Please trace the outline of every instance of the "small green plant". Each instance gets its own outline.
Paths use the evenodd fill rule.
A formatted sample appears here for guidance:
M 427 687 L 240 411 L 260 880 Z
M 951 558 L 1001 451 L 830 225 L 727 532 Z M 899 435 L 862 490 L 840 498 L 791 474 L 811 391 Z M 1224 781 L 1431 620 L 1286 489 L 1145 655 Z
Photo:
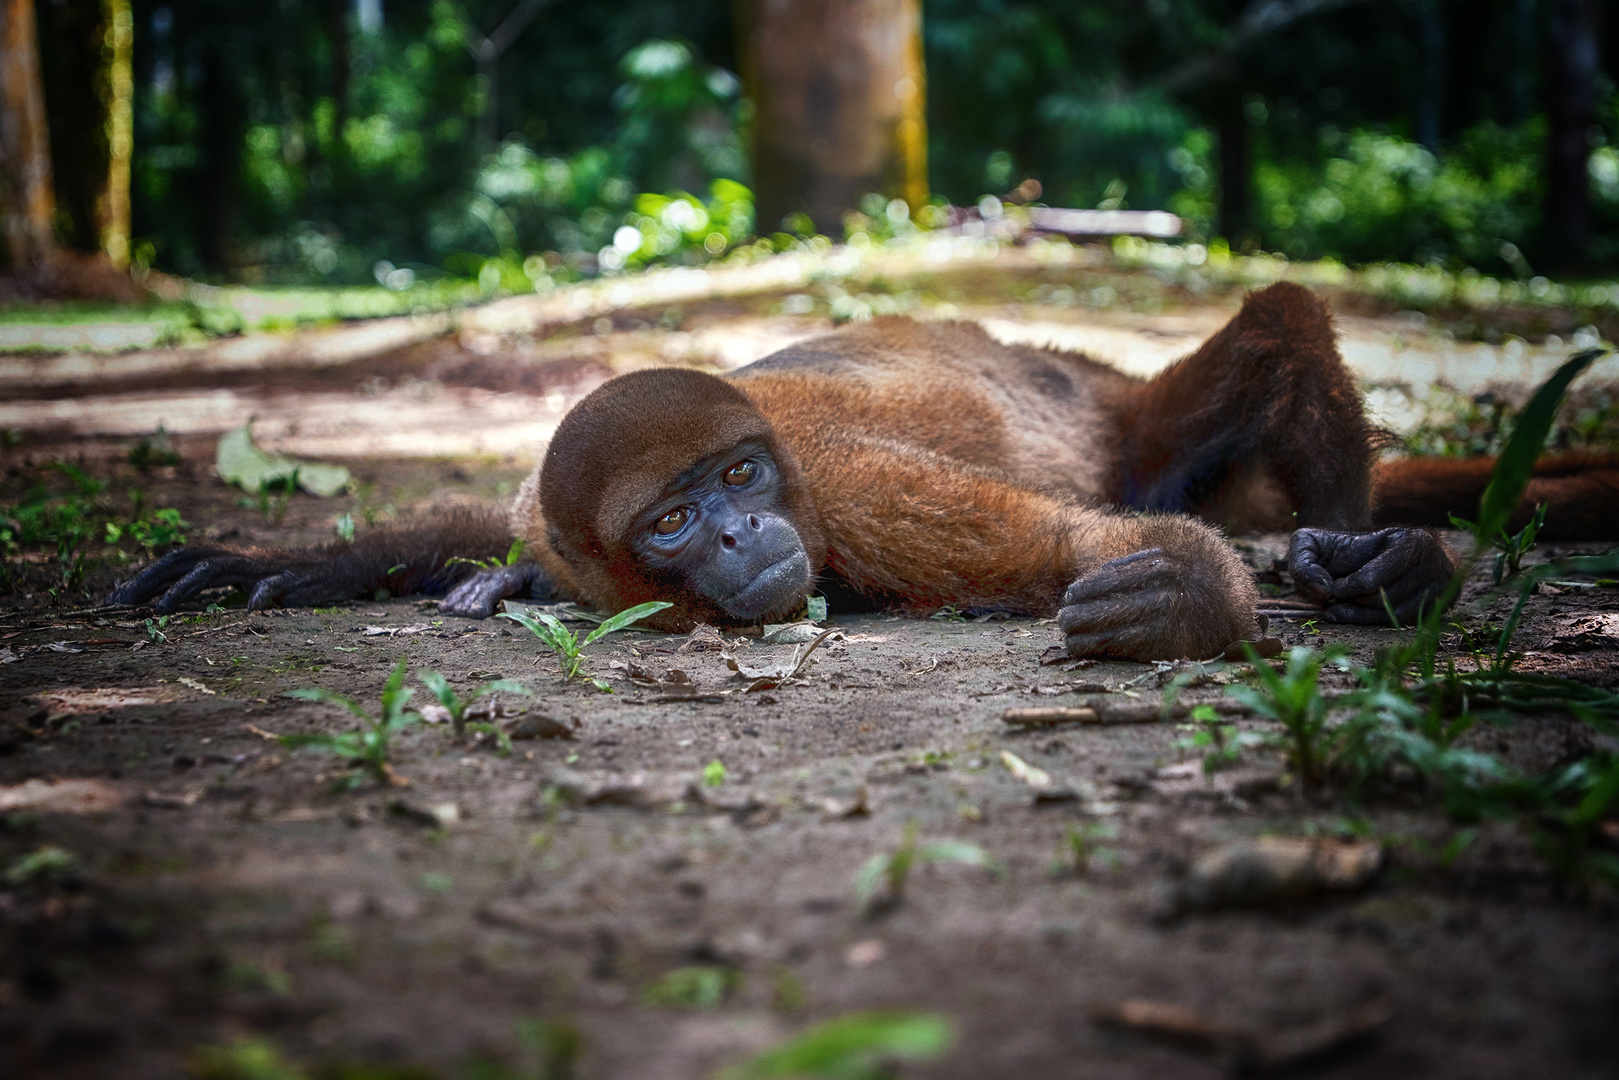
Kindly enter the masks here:
M 706 787 L 717 787 L 723 785 L 727 777 L 727 770 L 722 761 L 715 759 L 705 766 L 702 776 L 702 784 Z
M 270 1041 L 259 1039 L 241 1039 L 226 1046 L 200 1047 L 193 1051 L 188 1062 L 187 1073 L 195 1080 L 306 1080 L 306 1074 L 285 1060 L 275 1046 Z
M 59 847 L 45 846 L 32 853 L 18 857 L 7 867 L 4 877 L 6 883 L 15 886 L 42 881 L 59 880 L 76 875 L 79 871 L 79 861 L 73 854 Z
M 716 1073 L 712 1080 L 893 1080 L 897 1062 L 936 1060 L 950 1048 L 955 1035 L 947 1018 L 933 1013 L 871 1011 L 848 1014 L 828 1020 L 749 1060 Z
M 357 717 L 361 724 L 359 730 L 350 732 L 285 735 L 278 737 L 281 744 L 291 749 L 307 749 L 348 759 L 354 766 L 338 786 L 351 791 L 369 778 L 383 785 L 404 783 L 393 771 L 390 760 L 391 739 L 406 727 L 420 721 L 420 715 L 405 708 L 413 691 L 403 686 L 408 660 L 402 657 L 390 674 L 382 691 L 380 716 L 374 719 L 353 699 L 323 688 L 311 687 L 288 691 L 284 696 L 342 707 Z
M 515 1027 L 520 1047 L 520 1061 L 517 1065 L 485 1058 L 474 1059 L 464 1067 L 465 1080 L 577 1080 L 578 1061 L 583 1049 L 583 1039 L 577 1028 L 568 1022 L 527 1018 L 518 1021 Z
M 557 655 L 565 681 L 570 683 L 579 673 L 583 649 L 611 633 L 625 628 L 641 619 L 672 606 L 668 601 L 652 601 L 629 608 L 606 619 L 582 637 L 569 630 L 554 615 L 540 611 L 536 616 L 523 612 L 503 612 L 499 616 L 519 623 L 527 628 Z
M 963 622 L 968 620 L 967 614 L 953 605 L 945 605 L 929 616 L 929 620 L 951 622 Z
M 514 540 L 503 560 L 498 557 L 491 557 L 484 559 L 476 559 L 461 557 L 453 557 L 446 560 L 444 564 L 447 567 L 457 565 L 467 565 L 482 569 L 496 569 L 506 566 L 514 565 L 520 558 L 525 547 L 525 540 L 520 537 Z
M 345 512 L 334 521 L 334 530 L 339 538 L 346 543 L 352 543 L 355 535 L 355 522 L 351 512 Z
M 1260 732 L 1240 732 L 1232 719 L 1220 715 L 1212 706 L 1204 704 L 1194 707 L 1189 714 L 1190 723 L 1180 725 L 1179 730 L 1189 733 L 1174 744 L 1177 749 L 1189 751 L 1203 751 L 1202 769 L 1205 774 L 1210 776 L 1221 769 L 1237 763 L 1245 750 L 1272 745 L 1274 741 L 1272 737 Z
M 1112 865 L 1116 860 L 1115 853 L 1105 847 L 1100 846 L 1102 841 L 1114 840 L 1117 836 L 1117 828 L 1110 823 L 1097 821 L 1079 825 L 1070 823 L 1066 827 L 1055 858 L 1047 870 L 1053 878 L 1065 874 L 1084 874 L 1088 869 L 1093 858 Z
M 137 508 L 131 519 L 123 524 L 113 521 L 106 522 L 104 532 L 105 543 L 118 545 L 126 536 L 148 552 L 158 547 L 174 544 L 185 544 L 187 537 L 185 530 L 190 527 L 190 523 L 183 520 L 178 509 L 162 508 L 153 511 L 150 517 L 143 516 L 137 499 Z
M 168 614 L 155 618 L 148 618 L 144 620 L 144 628 L 150 643 L 155 644 L 165 643 L 169 640 L 167 635 L 164 631 L 171 618 Z
M 1332 662 L 1347 670 L 1344 648 L 1335 647 L 1320 651 L 1298 646 L 1290 650 L 1284 670 L 1279 673 L 1248 644 L 1244 642 L 1244 651 L 1258 678 L 1259 687 L 1233 686 L 1228 692 L 1257 714 L 1278 722 L 1287 730 L 1290 763 L 1306 789 L 1320 785 L 1324 779 L 1332 747 L 1332 733 L 1327 724 L 1328 703 L 1319 686 L 1320 671 L 1325 664 Z
M 643 1000 L 647 1005 L 700 1009 L 711 1009 L 717 1007 L 741 984 L 741 974 L 732 968 L 710 965 L 694 965 L 675 969 L 664 974 L 647 987 L 643 993 Z
M 449 713 L 452 730 L 456 739 L 463 739 L 468 731 L 486 735 L 495 739 L 499 756 L 510 756 L 512 750 L 510 737 L 493 721 L 468 722 L 466 718 L 468 708 L 485 695 L 508 693 L 531 697 L 532 693 L 518 681 L 506 679 L 495 680 L 483 683 L 465 698 L 460 697 L 440 673 L 435 671 L 425 671 L 418 674 L 418 679 Z
M 963 841 L 945 840 L 918 845 L 916 824 L 912 822 L 907 824 L 901 844 L 892 852 L 878 853 L 870 858 L 857 874 L 855 883 L 857 903 L 863 913 L 874 914 L 902 903 L 908 875 L 915 864 L 956 863 L 981 867 L 997 878 L 1005 876 L 1004 868 L 978 845 Z
M 1523 558 L 1537 546 L 1536 538 L 1545 521 L 1547 505 L 1543 503 L 1538 505 L 1529 522 L 1515 534 L 1508 535 L 1504 526 L 1498 528 L 1490 543 L 1497 552 L 1493 567 L 1493 581 L 1497 586 L 1507 577 L 1515 576 L 1520 573 Z M 1478 535 L 1479 530 L 1478 524 L 1451 514 L 1450 521 L 1455 528 Z

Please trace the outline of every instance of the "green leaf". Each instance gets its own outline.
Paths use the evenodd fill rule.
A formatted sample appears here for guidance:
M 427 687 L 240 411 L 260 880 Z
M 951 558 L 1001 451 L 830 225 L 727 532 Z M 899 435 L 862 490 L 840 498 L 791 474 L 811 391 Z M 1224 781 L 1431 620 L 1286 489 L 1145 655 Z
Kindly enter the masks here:
M 502 612 L 497 617 L 505 618 L 525 626 L 550 649 L 565 656 L 573 650 L 576 639 L 555 617 L 545 613 L 538 613 L 538 617 L 524 612 Z
M 814 1078 L 818 1080 L 872 1080 L 889 1074 L 883 1068 L 884 1061 L 897 1060 L 919 1061 L 937 1058 L 950 1048 L 954 1035 L 950 1022 L 939 1014 L 893 1011 L 871 1011 L 844 1015 L 814 1026 L 781 1045 L 717 1074 L 713 1080 L 788 1080 L 792 1078 Z
M 534 697 L 532 691 L 520 682 L 510 679 L 501 679 L 487 682 L 478 687 L 471 696 L 470 701 L 491 693 L 510 693 L 528 697 Z
M 340 466 L 303 462 L 266 453 L 253 442 L 250 423 L 221 437 L 216 452 L 216 468 L 223 479 L 251 493 L 258 493 L 290 479 L 310 494 L 328 498 L 349 486 L 350 471 Z
M 521 556 L 525 546 L 525 540 L 519 536 L 512 543 L 505 558 L 505 565 L 510 566 L 515 564 Z
M 1577 353 L 1567 361 L 1538 389 L 1522 412 L 1507 444 L 1500 455 L 1488 486 L 1481 500 L 1475 538 L 1480 547 L 1490 544 L 1516 508 L 1529 481 L 1533 467 L 1542 451 L 1559 407 L 1571 382 L 1608 351 L 1604 348 L 1594 348 Z
M 891 859 L 889 853 L 879 853 L 871 857 L 861 868 L 856 875 L 855 884 L 857 901 L 860 907 L 867 907 L 875 896 L 887 872 Z
M 946 862 L 982 867 L 998 878 L 1005 875 L 1004 867 L 978 845 L 969 842 L 954 840 L 933 841 L 919 848 L 917 856 L 921 861 L 937 863 Z
M 391 723 L 399 719 L 404 706 L 413 693 L 413 689 L 405 688 L 403 684 L 409 660 L 402 656 L 386 680 L 381 696 L 382 722 Z
M 653 601 L 638 605 L 617 613 L 606 619 L 588 634 L 583 644 L 588 645 L 612 632 L 620 630 L 645 617 L 673 606 L 671 602 Z
M 335 705 L 344 708 L 362 720 L 369 723 L 371 719 L 365 709 L 352 699 L 323 688 L 309 687 L 296 689 L 283 693 L 286 697 Z
M 425 671 L 417 673 L 419 680 L 453 716 L 459 714 L 462 707 L 462 702 L 446 679 L 438 671 Z
M 278 736 L 278 743 L 292 750 L 307 749 L 330 753 L 344 758 L 357 759 L 365 756 L 363 741 L 359 735 L 354 733 L 303 733 Z

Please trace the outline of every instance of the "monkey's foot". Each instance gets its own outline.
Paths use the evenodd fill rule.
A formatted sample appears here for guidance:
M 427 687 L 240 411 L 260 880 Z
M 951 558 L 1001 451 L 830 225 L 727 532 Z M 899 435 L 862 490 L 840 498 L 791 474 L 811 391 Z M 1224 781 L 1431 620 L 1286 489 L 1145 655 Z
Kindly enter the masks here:
M 1251 602 L 1239 602 L 1245 581 L 1225 582 L 1229 568 L 1173 554 L 1156 546 L 1105 563 L 1076 580 L 1065 592 L 1058 620 L 1070 655 L 1078 657 L 1106 657 L 1143 660 L 1217 656 L 1231 641 L 1248 636 L 1254 625 Z
M 217 588 L 241 588 L 249 591 L 248 610 L 255 610 L 281 603 L 298 606 L 326 603 L 349 598 L 349 593 L 316 563 L 287 559 L 270 559 L 221 548 L 185 547 L 165 555 L 128 582 L 118 585 L 107 598 L 109 604 L 140 605 L 150 603 L 156 611 L 168 614 L 207 590 Z
M 481 569 L 452 589 L 439 604 L 439 610 L 447 614 L 472 618 L 486 618 L 492 615 L 497 604 L 506 597 L 526 595 L 549 600 L 551 582 L 542 567 L 533 563 L 518 563 L 512 565 Z
M 1432 534 L 1422 529 L 1393 527 L 1373 532 L 1343 532 L 1309 528 L 1297 529 L 1290 541 L 1288 561 L 1299 594 L 1326 607 L 1326 617 L 1334 622 L 1361 624 L 1388 624 L 1390 608 L 1401 624 L 1412 624 L 1424 608 L 1431 608 L 1442 593 L 1455 568 L 1449 553 Z

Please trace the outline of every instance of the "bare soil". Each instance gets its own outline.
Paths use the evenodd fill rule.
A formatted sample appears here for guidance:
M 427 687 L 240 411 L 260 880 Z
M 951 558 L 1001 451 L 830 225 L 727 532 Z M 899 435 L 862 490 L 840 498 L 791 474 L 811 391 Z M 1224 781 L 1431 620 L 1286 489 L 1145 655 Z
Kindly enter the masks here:
M 1197 1077 L 1240 1067 L 1220 1039 L 1168 1039 L 1098 1021 L 1131 999 L 1180 1007 L 1225 1028 L 1281 1039 L 1386 1007 L 1387 1022 L 1281 1065 L 1290 1076 L 1373 1077 L 1617 1076 L 1612 1039 L 1619 1008 L 1619 939 L 1612 910 L 1565 897 L 1515 825 L 1485 822 L 1465 846 L 1436 802 L 1413 789 L 1353 803 L 1334 793 L 1305 796 L 1268 754 L 1206 780 L 1173 721 L 1020 731 L 1001 720 L 1006 708 L 1161 699 L 1163 684 L 1190 666 L 1041 663 L 1060 635 L 1050 622 L 842 616 L 798 679 L 754 694 L 709 641 L 630 631 L 591 647 L 584 668 L 614 691 L 561 681 L 556 662 L 518 625 L 447 618 L 413 597 L 251 614 L 237 608 L 171 619 L 154 641 L 140 612 L 69 609 L 37 593 L 0 598 L 0 793 L 32 781 L 95 781 L 91 813 L 25 807 L 0 815 L 0 868 L 47 846 L 71 852 L 78 866 L 51 886 L 0 881 L 0 1075 L 19 1077 L 183 1077 L 197 1048 L 262 1037 L 305 1066 L 347 1062 L 454 1078 L 473 1058 L 517 1056 L 516 1022 L 537 1017 L 575 1024 L 583 1039 L 582 1077 L 702 1078 L 821 1019 L 868 1007 L 938 1011 L 955 1025 L 954 1049 L 904 1073 L 920 1077 Z M 343 509 L 412 512 L 443 498 L 498 498 L 520 479 L 530 458 L 350 458 L 364 495 L 325 502 L 295 496 L 278 526 L 211 476 L 212 436 L 180 438 L 181 465 L 138 475 L 122 459 L 127 437 L 43 430 L 8 457 L 7 500 L 44 458 L 75 458 L 113 487 L 143 486 L 153 505 L 178 506 L 199 536 L 284 544 L 320 541 Z M 350 729 L 346 712 L 283 695 L 317 685 L 375 707 L 387 673 L 401 657 L 466 689 L 495 676 L 521 680 L 535 696 L 502 721 L 517 737 L 555 720 L 572 738 L 517 738 L 507 758 L 486 738 L 457 741 L 444 724 L 413 726 L 395 741 L 393 766 L 408 784 L 335 792 L 339 761 L 286 750 L 269 735 Z M 1367 885 L 1258 907 L 1164 917 L 1164 892 L 1198 857 L 1235 838 L 1349 833 L 1380 839 L 1385 864 Z M 1619 685 L 1619 596 L 1612 588 L 1551 588 L 1532 599 L 1519 641 L 1527 668 Z M 857 907 L 854 876 L 873 854 L 895 850 L 912 823 L 922 840 L 969 840 L 1006 869 L 919 865 L 900 903 L 872 916 Z M 1468 737 L 1525 767 L 1546 769 L 1588 752 L 1593 736 L 1570 718 L 1550 715 L 1482 729 Z M 542 400 L 560 385 L 502 367 L 449 341 L 377 364 L 389 380 L 431 365 Z M 737 972 L 725 1001 L 708 1009 L 648 1003 L 665 973 L 696 964 Z M 1301 612 L 1272 621 L 1284 645 L 1344 643 L 1363 661 L 1398 631 L 1318 626 Z M 328 373 L 305 381 L 278 375 L 239 393 L 355 393 Z M 1087 868 L 1056 867 L 1068 829 L 1102 824 Z M 728 651 L 745 666 L 785 659 L 796 648 L 725 634 Z M 1215 701 L 1241 667 L 1213 665 L 1182 701 Z M 1242 539 L 1256 572 L 1268 571 L 1284 537 Z M 1049 774 L 1048 799 L 1004 764 L 1003 750 Z M 557 376 L 578 393 L 579 365 Z

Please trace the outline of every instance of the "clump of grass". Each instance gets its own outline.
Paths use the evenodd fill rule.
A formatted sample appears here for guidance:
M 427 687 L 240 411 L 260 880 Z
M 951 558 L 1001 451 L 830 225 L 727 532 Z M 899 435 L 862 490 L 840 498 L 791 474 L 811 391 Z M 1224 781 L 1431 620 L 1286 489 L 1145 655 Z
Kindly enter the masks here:
M 1502 526 L 1491 539 L 1492 546 L 1498 553 L 1495 558 L 1493 569 L 1493 583 L 1500 585 L 1504 577 L 1515 576 L 1520 573 L 1523 558 L 1537 546 L 1536 538 L 1545 521 L 1547 504 L 1539 504 L 1529 522 L 1518 533 L 1509 535 Z M 1477 534 L 1480 527 L 1475 523 L 1451 514 L 1450 520 L 1453 526 L 1461 530 Z
M 897 906 L 903 901 L 908 876 L 915 864 L 954 863 L 982 867 L 998 878 L 1005 875 L 1004 868 L 978 845 L 963 841 L 944 840 L 918 845 L 916 824 L 907 823 L 902 841 L 894 851 L 874 854 L 857 873 L 855 886 L 858 908 L 869 916 Z
M 741 974 L 733 968 L 711 965 L 694 965 L 675 969 L 665 973 L 647 987 L 642 996 L 646 1005 L 695 1009 L 711 1009 L 717 1007 L 741 985 Z
M 705 766 L 702 775 L 702 784 L 706 787 L 717 787 L 723 785 L 727 778 L 728 772 L 722 761 L 715 759 Z
M 1244 643 L 1244 650 L 1259 680 L 1259 687 L 1235 686 L 1227 691 L 1257 714 L 1280 723 L 1286 731 L 1290 764 L 1307 790 L 1319 786 L 1324 779 L 1331 748 L 1332 735 L 1327 726 L 1328 703 L 1319 686 L 1321 669 L 1330 662 L 1347 669 L 1342 648 L 1316 650 L 1301 646 L 1291 649 L 1284 669 L 1279 672 L 1261 658 L 1251 645 Z
M 107 497 L 107 483 L 93 479 L 69 462 L 50 462 L 41 467 L 39 479 L 13 504 L 0 504 L 0 587 L 10 589 L 20 585 L 25 567 L 16 563 L 25 553 L 55 550 L 54 578 L 47 590 L 52 597 L 78 587 L 84 580 L 92 544 L 99 540 L 110 546 L 130 540 L 147 553 L 165 545 L 185 543 L 188 525 L 175 508 L 150 509 L 140 488 L 129 489 L 129 511 L 121 513 Z M 52 476 L 67 480 L 67 490 L 48 482 Z M 121 549 L 111 554 L 125 562 L 131 557 Z
M 578 1060 L 583 1050 L 583 1038 L 575 1026 L 567 1022 L 527 1018 L 518 1021 L 515 1026 L 520 1049 L 518 1064 L 486 1058 L 475 1058 L 464 1067 L 463 1074 L 467 1080 L 575 1080 L 578 1076 Z
M 906 1061 L 922 1062 L 938 1058 L 949 1049 L 955 1036 L 949 1020 L 937 1014 L 899 1011 L 872 1011 L 848 1014 L 817 1024 L 782 1044 L 716 1074 L 713 1080 L 804 1080 L 894 1080 L 897 1064 Z
M 558 618 L 544 611 L 533 615 L 524 612 L 502 612 L 499 617 L 510 619 L 526 627 L 557 655 L 566 683 L 578 676 L 584 649 L 609 634 L 627 627 L 641 619 L 672 606 L 668 601 L 653 601 L 631 607 L 604 620 L 582 637 L 567 629 Z M 607 685 L 599 680 L 592 680 L 601 688 L 605 689 Z
M 1049 876 L 1056 877 L 1066 874 L 1083 874 L 1087 872 L 1093 859 L 1098 859 L 1109 865 L 1116 863 L 1116 854 L 1109 848 L 1102 846 L 1102 842 L 1115 839 L 1119 832 L 1111 823 L 1098 821 L 1081 824 L 1070 823 L 1066 827 L 1055 858 L 1048 868 Z
M 532 693 L 518 681 L 506 679 L 494 680 L 483 683 L 464 698 L 458 695 L 441 673 L 429 670 L 420 672 L 417 677 L 449 714 L 452 731 L 457 740 L 463 739 L 468 732 L 485 735 L 495 740 L 499 756 L 510 756 L 512 749 L 510 737 L 493 721 L 468 721 L 466 717 L 470 707 L 484 696 L 499 693 L 511 693 L 531 698 Z
M 369 778 L 382 785 L 402 785 L 406 782 L 393 771 L 390 758 L 391 739 L 405 728 L 421 720 L 420 714 L 405 710 L 413 691 L 403 686 L 408 660 L 402 657 L 388 677 L 381 695 L 379 717 L 374 718 L 358 703 L 346 696 L 318 687 L 299 688 L 287 692 L 284 696 L 339 706 L 354 714 L 360 721 L 359 730 L 349 732 L 282 735 L 278 740 L 289 749 L 306 749 L 334 755 L 350 761 L 353 767 L 339 783 L 340 788 L 352 790 Z
M 1222 716 L 1209 704 L 1194 706 L 1189 715 L 1189 723 L 1179 725 L 1179 730 L 1189 733 L 1174 743 L 1177 749 L 1203 752 L 1202 771 L 1211 778 L 1216 771 L 1239 763 L 1245 750 L 1273 745 L 1275 741 L 1274 737 L 1262 732 L 1240 732 L 1231 718 Z

